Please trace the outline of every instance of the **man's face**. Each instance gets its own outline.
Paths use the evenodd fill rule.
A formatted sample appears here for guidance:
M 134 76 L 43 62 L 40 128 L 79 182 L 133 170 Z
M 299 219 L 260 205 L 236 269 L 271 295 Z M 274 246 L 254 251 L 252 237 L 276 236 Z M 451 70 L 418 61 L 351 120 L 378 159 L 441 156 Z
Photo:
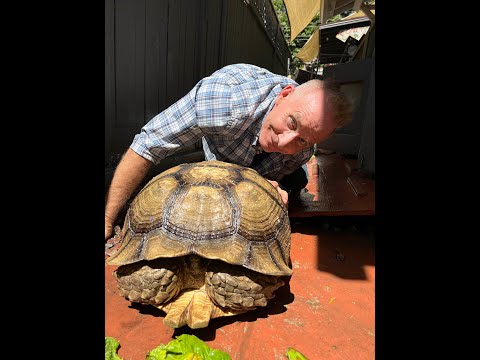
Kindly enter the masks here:
M 336 129 L 333 125 L 332 116 L 325 111 L 324 97 L 323 90 L 310 90 L 307 92 L 302 92 L 289 85 L 283 89 L 277 97 L 274 106 L 267 115 L 260 131 L 259 138 L 259 144 L 265 152 L 277 152 L 285 154 L 295 154 L 314 144 L 324 140 Z

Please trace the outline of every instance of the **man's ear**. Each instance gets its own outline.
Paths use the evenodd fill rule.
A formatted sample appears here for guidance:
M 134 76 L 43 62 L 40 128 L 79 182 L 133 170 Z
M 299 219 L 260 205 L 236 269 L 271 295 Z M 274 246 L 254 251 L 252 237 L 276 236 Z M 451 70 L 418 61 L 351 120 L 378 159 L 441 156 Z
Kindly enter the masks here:
M 280 101 L 281 101 L 289 95 L 294 92 L 295 88 L 295 86 L 291 84 L 292 85 L 288 85 L 282 89 L 280 93 L 278 94 L 276 99 L 275 100 L 275 105 L 278 105 Z

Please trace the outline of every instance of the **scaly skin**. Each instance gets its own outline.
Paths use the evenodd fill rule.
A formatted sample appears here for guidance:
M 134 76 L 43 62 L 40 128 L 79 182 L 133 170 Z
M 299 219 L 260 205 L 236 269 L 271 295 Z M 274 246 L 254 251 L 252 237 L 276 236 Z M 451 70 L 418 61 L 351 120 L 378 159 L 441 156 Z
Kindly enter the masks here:
M 204 288 L 213 303 L 223 308 L 239 311 L 252 310 L 259 306 L 265 307 L 268 300 L 274 297 L 274 291 L 285 284 L 280 278 L 261 274 L 242 267 L 228 264 L 218 261 L 209 261 L 196 256 L 187 256 L 187 257 L 168 259 L 159 259 L 120 266 L 114 273 L 118 281 L 121 294 L 133 302 L 155 305 L 164 304 L 173 299 L 183 290 Z

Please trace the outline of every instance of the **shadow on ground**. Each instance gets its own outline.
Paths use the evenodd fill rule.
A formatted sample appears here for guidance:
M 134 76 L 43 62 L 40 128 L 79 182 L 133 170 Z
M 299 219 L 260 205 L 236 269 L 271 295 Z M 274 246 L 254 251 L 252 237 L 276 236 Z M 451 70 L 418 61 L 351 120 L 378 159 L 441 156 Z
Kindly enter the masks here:
M 375 266 L 375 218 L 372 216 L 341 216 L 337 217 L 323 217 L 297 218 L 291 219 L 292 234 L 295 236 L 315 236 L 317 243 L 317 269 L 328 272 L 344 279 L 357 279 L 362 280 L 366 278 L 364 266 Z

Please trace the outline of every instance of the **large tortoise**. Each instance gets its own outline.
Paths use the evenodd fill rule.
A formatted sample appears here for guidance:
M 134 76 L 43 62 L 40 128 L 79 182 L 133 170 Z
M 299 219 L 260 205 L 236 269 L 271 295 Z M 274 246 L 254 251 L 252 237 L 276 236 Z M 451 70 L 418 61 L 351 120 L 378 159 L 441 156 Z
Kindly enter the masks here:
M 179 165 L 161 173 L 148 182 L 133 200 L 127 212 L 121 234 L 121 247 L 106 262 L 112 265 L 120 265 L 114 272 L 122 295 L 131 301 L 153 305 L 161 309 L 167 314 L 163 320 L 166 325 L 176 328 L 187 324 L 191 328 L 207 327 L 211 318 L 238 314 L 267 305 L 267 300 L 274 298 L 273 292 L 285 284 L 281 276 L 291 276 L 290 257 L 290 225 L 287 210 L 276 189 L 253 169 L 218 161 L 205 161 L 197 163 Z

